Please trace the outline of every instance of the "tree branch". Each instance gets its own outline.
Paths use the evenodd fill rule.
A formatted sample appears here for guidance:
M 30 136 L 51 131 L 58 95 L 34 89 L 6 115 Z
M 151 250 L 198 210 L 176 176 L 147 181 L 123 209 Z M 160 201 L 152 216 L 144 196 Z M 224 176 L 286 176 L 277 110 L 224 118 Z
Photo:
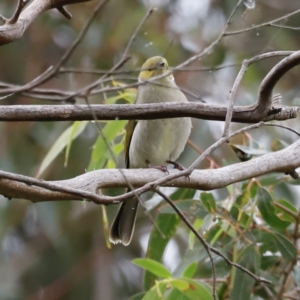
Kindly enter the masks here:
M 0 26 L 0 46 L 10 43 L 23 36 L 24 33 L 29 26 L 35 19 L 38 15 L 45 11 L 49 9 L 56 8 L 62 12 L 62 10 L 65 12 L 63 8 L 64 5 L 74 4 L 78 3 L 92 1 L 90 0 L 34 0 L 29 3 L 27 7 L 23 9 L 25 5 L 26 1 L 19 1 L 18 6 L 14 15 L 11 19 L 7 19 L 3 18 L 4 24 Z
M 157 119 L 183 117 L 201 118 L 202 119 L 224 121 L 226 116 L 227 106 L 223 105 L 215 105 L 200 103 L 155 103 L 151 104 L 146 104 L 134 105 L 134 110 L 132 104 L 112 105 L 76 105 L 22 105 L 0 106 L 0 121 L 65 121 L 92 120 L 94 119 L 90 109 L 92 109 L 95 117 L 99 120 L 108 120 Z M 296 118 L 299 107 L 291 107 L 283 106 L 279 112 L 270 115 L 270 109 L 262 110 L 258 110 L 256 106 L 235 106 L 233 110 L 233 121 L 243 123 L 256 123 L 260 121 L 277 120 L 284 120 L 292 118 Z
M 37 180 L 33 178 L 6 172 L 0 171 L 0 193 L 9 198 L 27 199 L 34 202 L 69 200 L 80 200 L 84 199 L 103 204 L 112 204 L 120 201 L 124 201 L 131 197 L 129 194 L 114 197 L 110 197 L 96 194 L 97 189 L 117 187 L 127 187 L 127 184 L 119 170 L 115 169 L 107 169 L 90 172 L 68 180 L 56 181 L 49 181 Z M 211 190 L 224 187 L 233 183 L 256 177 L 273 172 L 282 172 L 289 173 L 300 166 L 300 139 L 288 147 L 282 150 L 261 156 L 246 162 L 243 162 L 217 169 L 198 170 L 193 171 L 189 178 L 181 177 L 164 184 L 166 186 L 178 187 L 205 190 Z M 161 171 L 153 169 L 129 169 L 123 170 L 128 182 L 136 187 L 140 187 L 164 178 L 178 174 L 178 170 L 169 170 L 170 174 L 166 176 Z M 77 191 L 77 195 L 68 192 L 69 188 Z M 153 188 L 153 186 L 149 185 L 142 191 L 144 192 Z
M 271 69 L 271 70 L 265 77 L 261 83 L 260 86 L 258 93 L 258 107 L 262 107 L 264 109 L 267 107 L 271 107 L 272 103 L 272 93 L 275 86 L 278 82 L 283 76 L 285 74 L 291 69 L 296 66 L 300 64 L 300 51 L 297 51 L 282 60 Z

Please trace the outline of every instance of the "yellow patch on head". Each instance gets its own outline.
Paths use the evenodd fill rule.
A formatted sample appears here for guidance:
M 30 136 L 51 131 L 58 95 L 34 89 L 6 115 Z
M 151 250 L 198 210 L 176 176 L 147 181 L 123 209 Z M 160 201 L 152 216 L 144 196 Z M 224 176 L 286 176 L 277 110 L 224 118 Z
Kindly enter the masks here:
M 161 75 L 167 71 L 168 69 L 168 64 L 166 59 L 160 56 L 157 56 L 149 58 L 144 64 L 143 63 L 142 69 L 139 75 L 139 80 L 145 80 Z

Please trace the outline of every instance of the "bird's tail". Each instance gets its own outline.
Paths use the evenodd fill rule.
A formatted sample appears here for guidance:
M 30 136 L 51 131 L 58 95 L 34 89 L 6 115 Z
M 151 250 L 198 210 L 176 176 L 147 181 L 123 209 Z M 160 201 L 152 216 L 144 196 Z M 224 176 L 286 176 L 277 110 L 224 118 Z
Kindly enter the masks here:
M 121 204 L 114 220 L 111 227 L 109 237 L 110 241 L 115 244 L 121 243 L 126 246 L 131 242 L 132 237 L 134 230 L 137 212 L 138 204 L 139 204 L 138 199 L 133 198 L 126 201 Z

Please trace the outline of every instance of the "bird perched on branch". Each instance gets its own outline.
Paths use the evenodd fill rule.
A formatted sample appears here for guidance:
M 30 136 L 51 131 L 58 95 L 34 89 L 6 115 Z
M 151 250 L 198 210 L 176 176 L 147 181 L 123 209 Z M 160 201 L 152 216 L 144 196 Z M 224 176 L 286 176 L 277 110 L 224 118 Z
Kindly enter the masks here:
M 173 164 L 183 151 L 191 130 L 191 118 L 185 118 L 172 118 L 168 119 L 129 121 L 126 129 L 125 148 L 124 146 L 126 168 L 144 168 L 163 165 L 167 162 Z M 146 84 L 139 86 L 135 104 L 142 104 L 166 102 L 189 102 L 185 96 L 176 85 L 172 74 L 156 79 L 159 76 L 168 73 L 168 63 L 164 57 L 156 56 L 148 59 L 143 65 L 139 77 L 139 82 L 146 82 Z M 110 241 L 113 243 L 121 243 L 127 246 L 131 241 L 134 229 L 138 205 L 138 199 L 134 197 L 122 203 L 111 227 L 110 234 Z

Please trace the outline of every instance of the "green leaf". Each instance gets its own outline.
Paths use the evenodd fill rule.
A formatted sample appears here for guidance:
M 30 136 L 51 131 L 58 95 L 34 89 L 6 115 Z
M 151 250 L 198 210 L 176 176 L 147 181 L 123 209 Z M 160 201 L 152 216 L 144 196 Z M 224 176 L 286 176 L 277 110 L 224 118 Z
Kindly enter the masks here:
M 278 233 L 273 233 L 275 245 L 278 250 L 282 254 L 283 258 L 287 259 L 287 260 L 291 261 L 295 259 L 297 255 L 297 250 L 293 244 L 285 237 L 282 235 Z
M 185 270 L 183 276 L 185 278 L 192 278 L 195 273 L 197 268 L 197 264 L 196 262 L 192 262 Z
M 282 220 L 276 215 L 275 206 L 273 200 L 268 192 L 263 188 L 259 187 L 257 195 L 257 205 L 260 212 L 263 218 L 266 222 L 268 224 L 272 227 L 278 230 L 283 230 L 287 228 L 290 224 L 290 222 L 287 222 Z
M 134 259 L 133 262 L 134 263 L 148 271 L 159 277 L 166 278 L 172 278 L 172 275 L 168 269 L 160 263 L 154 260 L 146 258 L 145 259 L 139 258 L 138 259 Z
M 103 168 L 107 160 L 111 157 L 108 150 L 108 147 L 110 147 L 110 144 L 119 134 L 124 132 L 124 128 L 127 122 L 128 121 L 109 121 L 105 126 L 102 131 L 102 134 L 100 134 L 95 143 L 93 147 L 93 149 L 89 166 L 88 165 L 88 170 L 91 171 L 97 169 Z
M 195 240 L 196 236 L 195 235 L 192 231 L 190 231 L 189 236 L 189 248 L 192 249 L 194 248 Z M 193 222 L 193 227 L 197 230 L 199 230 L 203 224 L 203 219 L 196 219 L 194 223 Z
M 184 280 L 188 285 L 188 288 L 183 290 L 179 289 L 174 290 L 167 299 L 170 300 L 188 299 L 193 300 L 197 299 L 202 300 L 212 300 L 212 291 L 210 287 L 207 284 L 200 281 L 186 278 L 184 278 L 180 280 Z
M 65 159 L 65 167 L 67 166 L 68 158 L 69 160 L 69 155 L 72 143 L 74 139 L 82 133 L 82 132 L 86 127 L 89 122 L 85 121 L 77 121 L 73 123 L 73 127 L 72 131 L 70 135 L 69 141 L 67 145 Z
M 232 269 L 234 283 L 233 281 L 233 287 L 230 293 L 230 300 L 242 299 L 246 300 L 250 299 L 252 293 L 252 289 L 255 283 L 255 280 L 247 274 L 238 269 Z M 256 247 L 252 244 L 253 245 L 249 245 L 240 252 L 238 256 L 237 263 L 241 265 L 253 273 L 257 274 L 259 270 L 260 260 L 260 256 Z
M 216 203 L 214 197 L 211 193 L 202 192 L 201 195 L 201 200 L 203 204 L 203 205 L 209 213 L 214 214 L 216 211 Z
M 177 200 L 179 201 L 174 201 L 175 203 L 182 212 L 190 218 L 199 218 L 203 219 L 208 213 L 201 202 L 202 201 L 194 200 Z M 171 207 L 167 204 L 160 206 L 159 211 L 162 214 L 177 214 L 172 207 Z
M 186 189 L 180 188 L 182 189 L 178 189 L 169 197 L 173 200 L 176 201 L 184 199 L 185 200 L 189 199 L 189 200 L 194 198 L 195 192 L 195 190 L 191 189 Z
M 75 122 L 62 133 L 52 146 L 43 160 L 37 175 L 37 177 L 40 177 L 54 160 L 61 152 L 66 146 L 70 144 L 70 140 L 73 140 L 78 137 L 80 133 L 84 130 L 86 126 L 89 122 L 87 121 L 84 121 L 80 122 Z M 71 147 L 70 145 L 69 148 Z
M 169 281 L 171 285 L 175 288 L 176 288 L 181 291 L 184 291 L 190 288 L 188 287 L 190 286 L 188 282 L 183 279 L 172 279 Z
M 250 299 L 252 293 L 252 289 L 254 285 L 255 281 L 253 278 L 252 278 L 247 274 L 237 269 L 236 273 L 234 285 L 232 290 L 230 294 L 230 300 L 234 300 L 239 299 L 247 300 Z
M 297 215 L 298 211 L 297 211 L 296 207 L 289 202 L 283 199 L 279 200 L 276 202 L 279 203 L 284 207 L 288 209 L 291 213 L 284 210 L 280 207 L 277 206 L 275 207 L 276 213 L 280 215 L 280 219 L 287 221 L 291 223 L 293 223 L 295 220 L 295 218 L 290 214 L 293 213 Z
M 156 261 L 162 261 L 163 254 L 167 245 L 170 240 L 174 235 L 180 222 L 180 218 L 175 214 L 159 214 L 156 219 L 156 226 L 153 227 L 149 240 L 148 247 L 146 255 L 147 258 L 152 259 Z M 158 277 L 149 272 L 145 272 L 144 279 L 144 290 L 150 289 L 154 284 Z
M 262 186 L 264 186 L 268 187 L 277 185 L 282 182 L 286 175 L 283 175 L 275 173 L 276 174 L 268 174 L 263 176 L 259 178 L 259 181 Z
M 130 103 L 133 103 L 136 97 L 137 91 L 136 89 L 127 89 L 123 92 L 119 92 L 119 95 L 106 99 L 105 103 L 108 104 L 115 104 L 118 100 L 123 99 Z
M 145 295 L 142 299 L 143 300 L 164 300 L 163 294 L 164 295 L 166 290 L 167 284 L 166 282 L 157 282 Z

